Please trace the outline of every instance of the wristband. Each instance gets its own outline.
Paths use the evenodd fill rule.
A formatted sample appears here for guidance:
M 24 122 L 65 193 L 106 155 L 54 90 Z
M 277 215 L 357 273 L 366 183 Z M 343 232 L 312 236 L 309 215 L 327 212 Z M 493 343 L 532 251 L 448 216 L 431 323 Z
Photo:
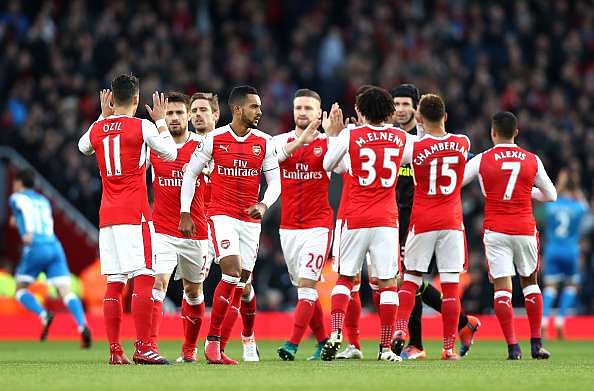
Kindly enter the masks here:
M 155 124 L 157 128 L 163 127 L 168 128 L 165 119 L 160 119 L 156 121 Z

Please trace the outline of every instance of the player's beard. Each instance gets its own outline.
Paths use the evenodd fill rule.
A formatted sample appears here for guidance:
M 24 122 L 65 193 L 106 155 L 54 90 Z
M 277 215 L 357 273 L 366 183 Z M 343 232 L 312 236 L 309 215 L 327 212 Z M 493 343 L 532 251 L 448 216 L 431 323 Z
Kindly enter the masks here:
M 250 119 L 243 115 L 242 117 L 242 121 L 247 128 L 257 128 L 258 125 L 261 118 L 262 117 L 254 117 L 254 119 Z
M 185 128 L 181 125 L 173 125 L 169 127 L 170 134 L 174 137 L 178 137 L 184 134 L 187 128 L 188 127 Z M 175 126 L 176 128 L 172 127 Z
M 296 127 L 302 130 L 304 130 L 310 125 L 312 121 L 308 119 L 306 120 L 300 119 L 296 119 L 295 121 Z

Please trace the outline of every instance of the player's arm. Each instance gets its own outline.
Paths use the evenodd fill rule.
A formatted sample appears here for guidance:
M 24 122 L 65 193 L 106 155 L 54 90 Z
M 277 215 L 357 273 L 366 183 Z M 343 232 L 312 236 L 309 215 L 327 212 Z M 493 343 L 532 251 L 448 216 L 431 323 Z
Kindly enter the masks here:
M 9 204 L 16 222 L 22 242 L 26 245 L 28 245 L 33 241 L 34 216 L 32 214 L 33 206 L 27 197 L 21 196 L 17 194 L 13 194 L 9 200 Z
M 274 204 L 280 195 L 281 191 L 280 169 L 279 168 L 277 155 L 272 139 L 268 139 L 266 147 L 266 154 L 262 166 L 262 171 L 266 179 L 267 187 L 262 199 L 259 203 L 249 206 L 246 212 L 251 217 L 255 219 L 262 219 L 265 213 L 272 204 Z
M 408 133 L 406 133 L 406 137 L 405 146 L 403 152 L 403 156 L 401 162 L 401 164 L 411 164 L 412 162 L 412 158 L 414 143 L 420 139 L 417 135 L 413 135 Z
M 148 104 L 146 107 L 149 114 L 155 123 L 154 124 L 147 120 L 142 120 L 142 128 L 143 138 L 149 147 L 167 161 L 174 161 L 177 157 L 177 147 L 167 127 L 165 116 L 167 100 L 162 93 L 155 92 L 153 95 L 153 109 Z
M 190 215 L 190 211 L 195 192 L 196 180 L 202 171 L 212 159 L 213 141 L 212 137 L 208 136 L 198 144 L 189 161 L 185 166 L 180 195 L 180 220 L 178 229 L 185 236 L 192 236 L 195 232 L 195 227 Z
M 100 99 L 101 113 L 99 117 L 95 122 L 102 120 L 107 117 L 114 114 L 114 107 L 113 102 L 112 93 L 109 89 L 104 89 L 100 91 Z M 87 156 L 91 156 L 95 152 L 92 147 L 90 140 L 90 133 L 93 123 L 79 140 L 78 144 L 78 148 L 80 152 Z
M 532 198 L 542 202 L 556 201 L 557 197 L 557 192 L 554 185 L 551 180 L 546 171 L 542 162 L 538 156 L 536 156 L 537 164 L 538 167 L 534 185 L 536 186 L 532 190 Z
M 337 174 L 342 174 L 349 171 L 351 167 L 350 164 L 350 159 L 348 154 L 345 154 L 345 155 L 340 161 L 334 168 L 332 171 Z
M 316 120 L 311 121 L 307 128 L 304 130 L 298 138 L 290 142 L 283 145 L 278 145 L 279 138 L 274 139 L 275 143 L 278 162 L 282 162 L 291 156 L 291 154 L 303 146 L 310 143 L 314 141 L 319 134 L 318 129 L 321 123 L 317 118 Z
M 474 180 L 478 176 L 479 172 L 480 165 L 482 157 L 482 154 L 480 154 L 475 156 L 468 161 L 465 166 L 464 177 L 462 182 L 462 186 L 465 186 Z

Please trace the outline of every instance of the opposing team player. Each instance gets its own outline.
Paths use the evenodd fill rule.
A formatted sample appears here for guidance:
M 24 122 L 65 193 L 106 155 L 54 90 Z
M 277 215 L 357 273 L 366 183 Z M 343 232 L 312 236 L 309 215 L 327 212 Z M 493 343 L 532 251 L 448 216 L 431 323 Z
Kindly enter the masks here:
M 122 315 L 122 292 L 129 277 L 134 280 L 134 291 L 132 297 L 132 310 L 137 336 L 133 360 L 142 364 L 166 364 L 167 360 L 160 356 L 153 348 L 150 339 L 152 305 L 152 289 L 155 281 L 151 238 L 154 232 L 148 200 L 146 182 L 146 144 L 165 160 L 172 161 L 176 159 L 177 149 L 164 119 L 167 101 L 162 94 L 153 93 L 153 108 L 145 106 L 156 125 L 149 121 L 134 117 L 139 101 L 139 83 L 136 77 L 128 75 L 119 75 L 112 82 L 111 91 L 101 91 L 102 115 L 79 140 L 78 147 L 83 154 L 90 156 L 95 153 L 103 187 L 99 216 L 100 224 L 99 242 L 101 273 L 107 276 L 107 287 L 104 300 L 104 320 L 110 348 L 109 363 L 114 364 L 130 364 L 120 344 L 120 330 Z
M 308 326 L 312 329 L 318 342 L 318 348 L 310 359 L 319 359 L 319 354 L 326 338 L 326 334 L 323 321 L 323 313 L 316 288 L 326 259 L 331 241 L 333 212 L 328 201 L 328 190 L 330 174 L 323 169 L 323 159 L 327 149 L 327 136 L 318 132 L 321 115 L 321 98 L 317 92 L 307 89 L 301 89 L 295 92 L 293 103 L 295 130 L 273 137 L 281 172 L 281 220 L 279 233 L 282 249 L 292 283 L 297 287 L 298 300 L 295 310 L 295 317 L 291 337 L 276 351 L 282 360 L 294 360 L 297 352 L 298 346 Z
M 436 311 L 441 312 L 442 299 L 441 292 L 427 281 L 423 281 L 423 285 L 419 288 L 415 300 L 415 304 L 408 324 L 410 340 L 407 346 L 403 348 L 402 344 L 393 344 L 393 350 L 404 359 L 421 359 L 426 357 L 422 342 L 422 313 L 423 303 L 425 303 Z M 417 87 L 412 84 L 403 84 L 391 90 L 395 106 L 394 123 L 399 127 L 411 134 L 422 137 L 423 129 L 416 121 L 415 115 L 420 97 Z M 404 247 L 407 238 L 414 193 L 414 184 L 411 164 L 401 165 L 397 187 L 397 194 L 399 225 L 399 240 L 401 247 L 401 255 L 404 256 Z M 480 326 L 480 321 L 476 317 L 467 315 L 461 311 L 458 323 L 458 329 L 461 346 L 459 355 L 464 356 L 469 350 L 473 342 L 474 335 Z
M 558 199 L 554 202 L 545 204 L 545 214 L 546 218 L 545 229 L 544 274 L 543 278 L 545 286 L 543 294 L 543 331 L 546 331 L 552 308 L 557 296 L 558 285 L 563 281 L 564 287 L 559 299 L 559 307 L 555 317 L 555 325 L 558 338 L 563 338 L 564 332 L 565 315 L 575 304 L 579 279 L 580 253 L 580 240 L 583 229 L 583 224 L 589 208 L 584 196 L 579 189 L 578 184 L 579 179 L 571 175 L 563 169 L 559 176 L 557 188 L 559 193 Z
M 494 308 L 508 346 L 508 359 L 513 360 L 520 359 L 522 355 L 520 347 L 516 339 L 513 321 L 512 294 L 512 277 L 515 273 L 514 265 L 518 272 L 525 299 L 525 306 L 530 326 L 532 358 L 547 359 L 551 355 L 542 347 L 541 332 L 542 308 L 542 295 L 537 283 L 538 261 L 538 235 L 532 209 L 532 197 L 542 201 L 554 201 L 557 196 L 555 188 L 548 176 L 540 159 L 535 155 L 517 146 L 514 141 L 518 133 L 516 116 L 509 112 L 498 112 L 492 118 L 491 136 L 495 146 L 470 160 L 464 174 L 464 185 L 478 176 L 485 199 L 485 206 L 483 227 L 484 233 L 483 239 L 489 270 L 494 286 Z
M 394 321 L 398 307 L 398 297 L 396 285 L 399 251 L 397 213 L 395 187 L 400 163 L 409 161 L 413 138 L 402 130 L 387 124 L 394 112 L 394 104 L 389 92 L 377 87 L 370 87 L 357 98 L 357 109 L 363 119 L 364 125 L 343 130 L 342 113 L 339 109 L 331 114 L 332 124 L 327 130 L 329 137 L 329 149 L 324 159 L 324 168 L 331 171 L 345 156 L 349 165 L 349 175 L 344 176 L 346 189 L 343 193 L 343 218 L 339 241 L 338 267 L 339 277 L 332 292 L 332 332 L 321 353 L 322 360 L 333 360 L 342 342 L 342 331 L 345 314 L 350 300 L 354 277 L 359 273 L 367 253 L 376 272 L 380 294 L 379 312 L 380 318 L 380 343 L 379 360 L 400 361 L 400 357 L 390 350 Z
M 181 193 L 180 228 L 185 235 L 191 235 L 195 229 L 189 213 L 191 201 L 194 195 L 196 178 L 212 159 L 214 166 L 211 174 L 212 188 L 212 199 L 208 209 L 208 220 L 217 259 L 222 271 L 222 278 L 215 290 L 209 330 L 205 348 L 205 357 L 209 363 L 226 364 L 238 364 L 229 358 L 221 350 L 223 322 L 231 306 L 238 307 L 246 283 L 250 277 L 256 260 L 260 230 L 260 222 L 266 211 L 277 199 L 280 193 L 280 175 L 274 146 L 271 137 L 256 129 L 262 114 L 260 98 L 255 88 L 248 86 L 239 86 L 232 90 L 229 99 L 229 105 L 233 115 L 232 123 L 208 134 L 204 142 L 197 147 L 184 174 Z M 261 174 L 266 177 L 268 186 L 262 200 L 258 202 Z M 255 354 L 248 357 L 258 359 L 255 342 L 252 336 L 242 336 L 254 342 L 250 345 Z
M 419 113 L 425 133 L 424 137 L 414 144 L 412 159 L 412 167 L 415 186 L 410 224 L 405 249 L 404 265 L 406 269 L 399 293 L 400 305 L 397 318 L 397 328 L 394 338 L 397 344 L 403 344 L 408 334 L 408 323 L 415 301 L 416 294 L 423 281 L 422 275 L 427 272 L 432 258 L 435 253 L 437 268 L 440 274 L 443 297 L 441 308 L 443 329 L 443 344 L 442 359 L 449 360 L 460 359 L 454 348 L 460 309 L 459 288 L 459 275 L 464 269 L 466 257 L 465 235 L 462 219 L 461 186 L 470 142 L 466 136 L 448 133 L 444 130 L 447 117 L 443 100 L 438 95 L 428 94 L 423 96 L 419 103 Z
M 42 325 L 41 341 L 46 341 L 49 329 L 55 314 L 44 309 L 35 297 L 28 289 L 29 285 L 36 280 L 40 273 L 45 273 L 49 283 L 55 286 L 60 296 L 76 322 L 81 338 L 81 348 L 91 348 L 91 335 L 80 299 L 70 289 L 70 274 L 62 246 L 54 233 L 52 211 L 51 205 L 48 199 L 34 190 L 35 182 L 35 176 L 33 171 L 26 169 L 18 172 L 13 182 L 14 193 L 9 197 L 9 205 L 12 211 L 14 220 L 23 244 L 22 253 L 22 258 L 16 270 L 16 299 L 29 311 L 37 315 L 41 321 Z
M 206 218 L 204 212 L 204 197 L 205 181 L 203 175 L 199 176 L 196 183 L 198 189 L 195 193 L 191 206 L 191 216 L 196 228 L 194 234 L 186 239 L 178 230 L 178 220 L 180 192 L 183 175 L 183 167 L 189 160 L 196 147 L 204 138 L 188 130 L 189 97 L 181 93 L 169 92 L 164 95 L 168 102 L 165 117 L 168 128 L 177 146 L 177 157 L 175 161 L 167 161 L 149 149 L 149 159 L 152 169 L 154 198 L 153 211 L 153 221 L 155 229 L 153 248 L 156 264 L 155 268 L 156 276 L 153 291 L 154 306 L 151 327 L 151 339 L 155 345 L 163 315 L 162 310 L 171 274 L 176 267 L 175 279 L 182 279 L 184 292 L 182 301 L 181 312 L 184 334 L 181 357 L 177 361 L 190 362 L 196 361 L 196 343 L 200 329 L 205 308 L 202 287 L 204 276 L 202 272 L 208 252 L 208 234 Z

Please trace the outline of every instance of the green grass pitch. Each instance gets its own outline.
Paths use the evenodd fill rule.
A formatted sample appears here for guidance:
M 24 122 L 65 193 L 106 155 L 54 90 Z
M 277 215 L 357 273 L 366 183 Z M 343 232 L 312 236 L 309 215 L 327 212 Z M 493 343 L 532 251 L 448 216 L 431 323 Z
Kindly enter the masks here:
M 283 362 L 276 357 L 276 349 L 282 341 L 260 341 L 259 346 L 263 361 L 259 363 L 241 363 L 236 367 L 206 365 L 200 348 L 198 363 L 163 366 L 130 366 L 114 367 L 106 365 L 107 347 L 106 342 L 97 342 L 90 351 L 81 351 L 75 342 L 0 342 L 0 390 L 92 390 L 96 389 L 129 390 L 133 389 L 170 391 L 174 389 L 223 390 L 339 390 L 348 391 L 356 389 L 395 390 L 421 389 L 458 390 L 476 389 L 521 390 L 594 390 L 594 342 L 550 342 L 545 345 L 553 353 L 549 361 L 536 361 L 529 358 L 529 342 L 523 341 L 522 346 L 525 357 L 522 361 L 511 362 L 506 360 L 506 345 L 502 342 L 478 340 L 474 345 L 470 355 L 459 362 L 443 362 L 438 359 L 440 348 L 438 341 L 425 344 L 430 358 L 423 361 L 406 361 L 400 364 L 375 361 L 377 346 L 372 340 L 363 343 L 365 359 L 360 361 L 308 362 L 303 360 L 313 351 L 313 341 L 303 341 L 295 362 Z M 170 341 L 161 343 L 161 353 L 173 361 L 178 356 L 180 343 Z M 232 358 L 240 358 L 240 342 L 232 341 L 227 351 Z M 126 342 L 125 347 L 130 359 L 132 355 L 132 342 Z

